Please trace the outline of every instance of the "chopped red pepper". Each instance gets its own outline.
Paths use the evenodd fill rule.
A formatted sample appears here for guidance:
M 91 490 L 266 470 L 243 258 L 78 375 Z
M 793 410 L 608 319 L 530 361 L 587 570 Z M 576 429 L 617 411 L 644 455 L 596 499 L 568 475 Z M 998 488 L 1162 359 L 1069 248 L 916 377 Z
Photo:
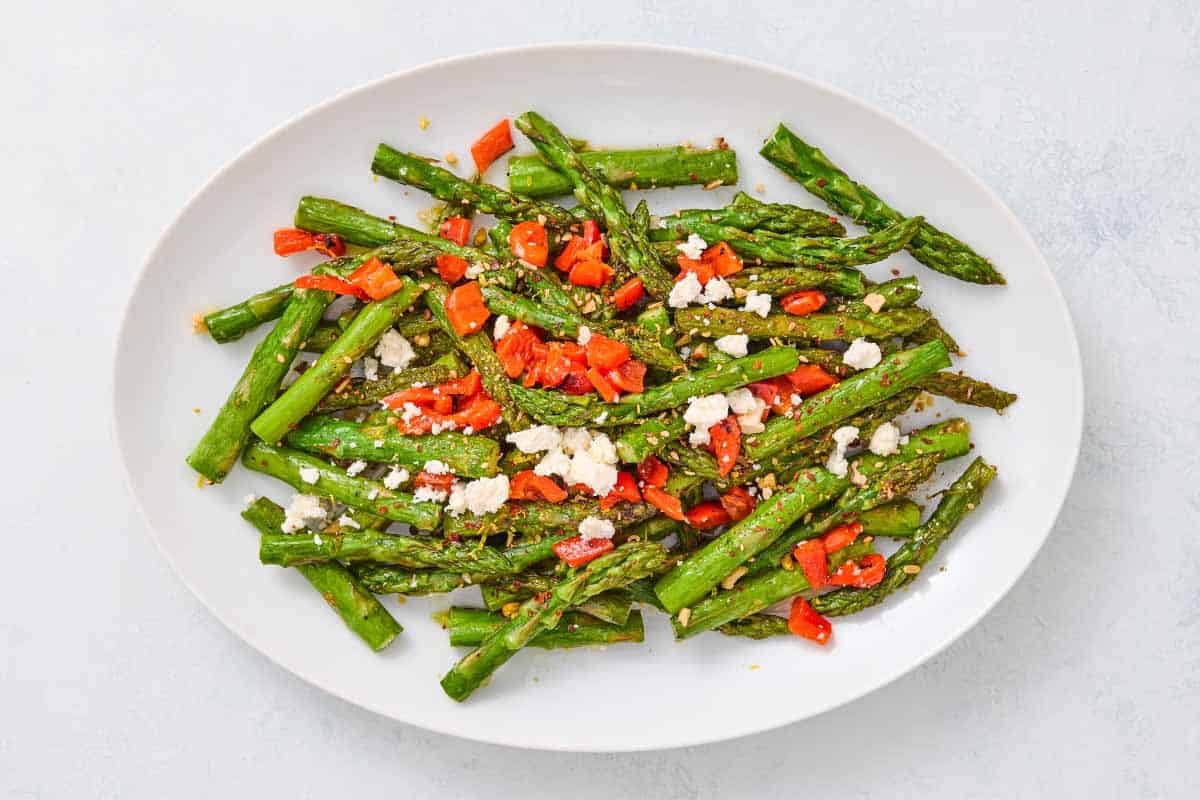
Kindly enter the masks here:
M 331 275 L 306 275 L 298 277 L 294 282 L 295 288 L 314 289 L 329 291 L 344 295 L 351 295 L 365 302 L 371 299 L 361 288 L 341 278 Z
M 533 358 L 533 346 L 542 342 L 535 332 L 522 322 L 516 321 L 511 324 L 508 330 L 495 344 L 494 348 L 503 366 L 508 377 L 515 379 L 521 375 Z
M 579 260 L 571 267 L 568 279 L 572 285 L 585 286 L 596 288 L 602 287 L 610 281 L 614 274 L 614 269 L 601 261 L 588 259 L 590 260 Z
M 690 259 L 680 254 L 676 259 L 680 270 L 675 279 L 676 282 L 683 280 L 689 272 L 694 274 L 701 285 L 704 285 L 716 275 L 715 267 L 710 263 L 706 261 Z
M 447 254 L 443 254 L 436 257 L 437 271 L 442 280 L 451 285 L 458 283 L 465 275 L 469 267 L 468 262 L 460 257 Z
M 451 325 L 459 336 L 465 336 L 480 331 L 490 314 L 484 302 L 481 290 L 478 282 L 472 281 L 454 288 L 447 299 L 445 308 Z
M 482 391 L 482 382 L 480 374 L 477 369 L 471 369 L 464 377 L 439 384 L 436 388 L 442 395 L 464 397 L 470 397 Z
M 595 388 L 591 383 L 587 374 L 588 370 L 585 366 L 578 364 L 573 364 L 570 370 L 559 388 L 563 393 L 571 395 L 583 395 L 591 393 Z
M 460 409 L 454 416 L 454 420 L 459 429 L 469 427 L 476 431 L 481 431 L 499 422 L 502 416 L 500 406 L 483 391 L 466 400 Z
M 608 510 L 622 501 L 635 502 L 640 502 L 642 498 L 633 475 L 627 472 L 622 471 L 617 473 L 617 481 L 615 487 L 599 501 L 601 510 Z
M 709 449 L 717 459 L 720 476 L 724 477 L 733 469 L 740 453 L 741 433 L 737 417 L 731 414 L 723 420 L 709 428 L 710 442 Z
M 576 236 L 572 236 L 567 242 L 555 258 L 554 263 L 555 267 L 561 271 L 565 272 L 569 272 L 573 266 L 579 259 L 580 253 L 586 249 L 587 244 L 582 237 Z
M 855 588 L 869 588 L 881 583 L 886 570 L 886 560 L 881 554 L 871 553 L 864 556 L 857 564 L 853 560 L 848 560 L 839 567 L 830 578 L 830 583 L 839 586 L 847 586 Z
M 703 252 L 702 260 L 711 265 L 717 276 L 726 277 L 741 271 L 744 267 L 742 260 L 727 243 L 722 241 L 708 248 Z
M 837 379 L 818 365 L 814 364 L 800 364 L 796 369 L 784 376 L 794 391 L 802 396 L 806 396 L 820 392 L 838 383 Z
M 414 477 L 413 482 L 415 488 L 427 488 L 432 490 L 450 492 L 455 478 L 453 474 L 447 473 L 440 473 L 436 474 L 425 471 L 421 471 Z
M 615 368 L 631 358 L 628 346 L 621 342 L 609 338 L 598 333 L 593 333 L 586 343 L 587 366 L 606 370 Z
M 606 402 L 615 402 L 619 399 L 620 393 L 607 379 L 601 371 L 597 368 L 593 367 L 588 369 L 586 373 L 587 378 L 595 389 Z
M 637 469 L 638 476 L 644 486 L 660 488 L 665 485 L 669 477 L 669 471 L 666 465 L 654 455 L 649 455 L 638 464 Z
M 512 499 L 537 501 L 542 500 L 552 503 L 559 503 L 567 498 L 567 492 L 548 476 L 537 475 L 533 470 L 523 470 L 514 474 L 510 480 L 509 497 Z
M 451 241 L 461 246 L 465 246 L 469 238 L 471 223 L 468 219 L 461 217 L 453 216 L 445 219 L 439 227 L 439 236 L 444 239 Z
M 636 304 L 645 295 L 644 284 L 640 278 L 636 277 L 628 281 L 616 290 L 612 296 L 613 302 L 618 310 L 625 310 Z
M 791 315 L 804 316 L 815 312 L 825 305 L 827 298 L 822 292 L 812 290 L 791 293 L 781 298 L 780 304 L 784 311 Z
M 298 229 L 281 229 L 274 232 L 273 241 L 274 250 L 277 255 L 286 256 L 309 250 L 315 250 L 331 258 L 344 255 L 346 251 L 345 244 L 340 235 L 331 233 L 313 233 Z
M 738 486 L 732 488 L 719 498 L 719 502 L 729 515 L 732 521 L 740 521 L 751 514 L 756 506 L 756 501 L 744 487 Z
M 793 557 L 804 573 L 810 587 L 815 590 L 823 588 L 828 584 L 828 567 L 825 550 L 821 539 L 809 539 L 795 544 L 792 553 Z
M 510 231 L 508 238 L 509 245 L 512 252 L 517 258 L 538 267 L 542 267 L 546 265 L 549 253 L 548 235 L 544 226 L 536 221 L 527 221 L 519 224 Z
M 483 174 L 494 161 L 514 147 L 511 130 L 508 119 L 504 118 L 490 129 L 471 146 L 470 151 L 478 173 Z
M 857 522 L 853 522 L 832 529 L 821 538 L 825 552 L 831 554 L 853 543 L 862 532 L 863 526 Z
M 580 535 L 557 542 L 552 546 L 552 550 L 571 567 L 577 567 L 587 563 L 614 549 L 614 544 L 611 539 L 599 538 L 583 539 Z
M 582 224 L 582 237 L 587 245 L 595 244 L 601 241 L 601 236 L 598 224 L 595 220 L 589 218 L 584 220 Z
M 643 363 L 632 358 L 620 364 L 617 368 L 605 372 L 605 376 L 618 390 L 632 394 L 641 393 L 644 389 L 644 378 L 648 367 Z
M 382 300 L 399 290 L 404 284 L 402 280 L 396 276 L 391 267 L 385 264 L 376 257 L 372 257 L 365 262 L 349 276 L 349 281 L 360 288 L 373 300 Z
M 830 639 L 832 631 L 832 626 L 829 620 L 817 613 L 803 597 L 797 597 L 793 599 L 788 620 L 788 628 L 793 634 L 813 641 L 821 645 L 827 644 Z
M 706 530 L 729 523 L 731 519 L 728 513 L 718 501 L 706 501 L 698 504 L 689 509 L 685 515 L 688 524 L 700 530 Z
M 680 499 L 665 492 L 661 489 L 653 486 L 645 486 L 642 492 L 645 500 L 670 518 L 679 521 L 684 521 L 685 517 Z

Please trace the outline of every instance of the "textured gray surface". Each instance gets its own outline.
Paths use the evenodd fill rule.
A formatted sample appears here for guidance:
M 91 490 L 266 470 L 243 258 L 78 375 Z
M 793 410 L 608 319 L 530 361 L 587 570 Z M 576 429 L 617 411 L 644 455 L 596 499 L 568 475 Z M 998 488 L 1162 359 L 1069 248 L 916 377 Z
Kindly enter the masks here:
M 133 4 L 7 8 L 0 71 L 5 124 L 0 133 L 0 218 L 8 223 L 0 259 L 9 287 L 0 373 L 7 403 L 27 421 L 6 432 L 6 445 L 25 454 L 4 476 L 10 558 L 0 619 L 0 797 L 345 796 L 399 792 L 409 797 L 768 797 L 781 795 L 1118 798 L 1194 796 L 1200 772 L 1200 548 L 1191 516 L 1200 511 L 1197 251 L 1200 235 L 1194 187 L 1200 184 L 1200 6 L 1184 0 L 1148 3 L 1009 3 L 970 11 L 919 3 L 861 2 L 841 11 L 834 4 L 613 2 L 588 12 L 559 3 L 438 5 L 336 4 L 333 17 L 309 4 L 187 4 L 171 13 L 142 12 Z M 614 757 L 517 752 L 433 735 L 359 711 L 285 673 L 235 639 L 189 594 L 154 548 L 121 479 L 109 427 L 108 379 L 115 327 L 135 273 L 156 237 L 204 178 L 264 131 L 341 89 L 440 56 L 510 45 L 585 37 L 674 43 L 752 56 L 828 81 L 895 113 L 953 152 L 1006 200 L 1041 245 L 1071 305 L 1083 354 L 1088 405 L 1082 457 L 1067 505 L 1044 551 L 1010 596 L 956 645 L 891 687 L 822 717 L 772 734 L 689 750 Z

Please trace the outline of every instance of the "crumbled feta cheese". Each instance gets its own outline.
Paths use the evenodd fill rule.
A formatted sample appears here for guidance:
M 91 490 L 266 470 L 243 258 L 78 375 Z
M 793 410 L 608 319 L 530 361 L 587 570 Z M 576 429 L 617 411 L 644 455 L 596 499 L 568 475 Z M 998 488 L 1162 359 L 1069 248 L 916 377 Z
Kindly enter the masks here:
M 747 295 L 744 303 L 743 310 L 749 312 L 757 313 L 760 317 L 765 318 L 770 314 L 772 299 L 770 295 L 751 290 Z
M 365 379 L 372 382 L 377 381 L 379 377 L 378 371 L 381 363 L 376 359 L 367 355 L 363 360 L 363 371 Z
M 506 442 L 513 444 L 523 453 L 530 454 L 554 450 L 562 444 L 563 438 L 562 432 L 558 428 L 548 425 L 538 425 L 523 430 L 508 434 Z
M 684 421 L 696 429 L 691 432 L 689 440 L 692 445 L 706 445 L 711 441 L 708 429 L 725 419 L 729 413 L 728 402 L 724 394 L 713 394 L 704 396 L 691 398 L 688 402 L 688 407 L 684 414 Z
M 668 305 L 672 308 L 684 308 L 698 299 L 703 292 L 703 288 L 693 272 L 688 272 L 684 277 L 673 285 L 668 297 Z
M 676 245 L 676 249 L 687 258 L 694 260 L 700 260 L 708 246 L 706 241 L 694 233 L 691 233 L 687 240 Z
M 847 475 L 848 462 L 845 456 L 847 447 L 858 437 L 859 429 L 854 426 L 843 426 L 834 431 L 832 438 L 836 448 L 830 455 L 826 465 L 827 469 L 840 477 Z
M 243 499 L 243 509 L 247 509 L 256 502 L 257 498 L 256 494 L 247 494 Z
M 431 460 L 424 463 L 422 471 L 432 475 L 450 474 L 450 469 L 443 461 L 437 460 Z
M 843 354 L 842 359 L 843 363 L 857 369 L 867 369 L 875 367 L 881 360 L 882 356 L 880 348 L 877 344 L 870 342 L 863 338 L 856 338 Z
M 383 335 L 377 345 L 375 352 L 382 364 L 397 370 L 406 368 L 415 358 L 416 354 L 408 340 L 393 328 L 389 328 Z
M 692 350 L 689 346 L 680 347 L 679 352 L 680 357 L 684 359 L 688 359 L 691 355 Z
M 364 460 L 356 460 L 348 466 L 346 471 L 348 476 L 356 476 L 362 472 L 366 468 L 367 464 Z
M 572 455 L 579 450 L 587 450 L 591 444 L 591 435 L 587 429 L 583 428 L 567 428 L 562 433 L 561 447 L 568 455 Z
M 719 303 L 733 297 L 733 289 L 727 281 L 720 277 L 713 277 L 704 285 L 703 300 L 708 303 Z
M 591 339 L 592 333 L 587 325 L 580 325 L 578 329 L 577 338 L 577 344 L 581 346 L 586 346 Z
M 492 478 L 482 478 L 466 483 L 456 482 L 451 490 L 447 511 L 456 517 L 465 511 L 478 515 L 497 512 L 509 498 L 509 481 L 506 475 L 502 474 Z
M 588 516 L 579 524 L 578 529 L 582 540 L 586 541 L 592 539 L 612 539 L 615 533 L 615 526 L 611 521 L 593 516 Z
M 431 427 L 431 433 L 436 434 L 449 430 L 449 431 L 453 431 L 457 429 L 457 423 L 452 420 L 444 420 L 446 421 L 434 422 Z
M 588 451 L 589 455 L 595 460 L 601 463 L 608 464 L 614 464 L 618 463 L 618 459 L 613 442 L 605 433 L 596 433 L 592 438 Z
M 414 501 L 435 502 L 440 503 L 446 501 L 449 493 L 447 491 L 433 487 L 423 485 L 416 488 L 413 494 Z
M 717 349 L 722 352 L 735 357 L 747 356 L 749 336 L 745 334 L 731 334 L 716 339 L 714 343 Z
M 310 522 L 317 523 L 324 522 L 327 518 L 327 512 L 317 496 L 304 494 L 294 494 L 289 505 L 285 510 L 285 518 L 280 529 L 285 533 L 292 533 L 302 529 Z
M 618 471 L 614 465 L 602 462 L 593 457 L 589 450 L 577 450 L 571 458 L 570 466 L 566 480 L 569 485 L 578 484 L 585 484 L 595 495 L 604 497 L 616 486 Z
M 726 395 L 730 410 L 735 414 L 744 414 L 755 410 L 757 406 L 756 402 L 756 398 L 752 391 L 744 387 L 733 390 Z
M 299 470 L 299 476 L 305 483 L 312 484 L 316 484 L 320 478 L 320 469 L 313 467 L 301 467 Z
M 534 468 L 535 474 L 542 476 L 557 476 L 566 479 L 569 473 L 572 459 L 560 449 L 555 449 L 548 452 Z
M 340 527 L 351 529 L 361 529 L 361 525 L 347 514 L 343 514 L 337 521 Z
M 765 432 L 765 424 L 762 418 L 762 411 L 737 415 L 737 420 L 741 433 L 745 435 L 750 435 Z M 764 410 L 767 405 L 763 403 Z
M 603 411 L 594 418 L 595 424 L 603 424 L 607 420 L 608 416 L 608 411 Z
M 403 413 L 401 414 L 401 418 L 405 423 L 410 422 L 419 417 L 423 414 L 422 409 L 411 402 L 405 402 L 403 406 Z
M 314 533 L 312 539 L 315 545 L 320 546 L 323 544 L 323 540 L 319 533 Z
M 409 473 L 407 469 L 393 467 L 389 473 L 384 477 L 382 481 L 385 487 L 390 490 L 394 490 L 409 479 Z
M 901 438 L 899 428 L 891 422 L 885 422 L 873 432 L 868 447 L 871 453 L 881 456 L 893 455 L 898 451 Z
M 882 295 L 876 292 L 871 292 L 863 297 L 863 302 L 873 313 L 877 313 L 882 309 L 886 302 L 886 298 Z
M 493 333 L 493 338 L 498 341 L 506 334 L 511 326 L 511 319 L 506 315 L 502 314 L 497 316 L 494 322 Z
M 381 449 L 384 445 L 384 441 L 381 439 L 377 439 L 372 442 L 375 449 Z
M 477 262 L 470 264 L 464 274 L 468 280 L 476 280 L 485 270 L 485 265 L 481 262 Z
M 367 496 L 369 500 L 373 500 L 377 498 L 379 494 L 379 491 L 377 487 L 372 487 Z

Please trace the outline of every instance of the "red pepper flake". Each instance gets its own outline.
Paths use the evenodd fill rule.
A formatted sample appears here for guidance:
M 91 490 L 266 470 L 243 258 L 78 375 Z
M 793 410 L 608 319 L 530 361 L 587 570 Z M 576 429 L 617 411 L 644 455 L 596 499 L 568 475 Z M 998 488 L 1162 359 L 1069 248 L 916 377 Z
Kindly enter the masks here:
M 818 178 L 816 182 L 819 187 L 823 187 L 827 185 L 827 183 L 826 179 L 822 178 Z

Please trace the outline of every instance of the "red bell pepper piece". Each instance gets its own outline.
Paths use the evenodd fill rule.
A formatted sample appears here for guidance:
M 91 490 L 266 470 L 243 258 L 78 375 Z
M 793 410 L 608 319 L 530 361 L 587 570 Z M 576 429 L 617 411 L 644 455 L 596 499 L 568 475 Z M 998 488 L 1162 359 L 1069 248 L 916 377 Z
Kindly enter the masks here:
M 682 281 L 689 272 L 694 274 L 701 285 L 704 285 L 716 275 L 715 267 L 709 262 L 701 260 L 694 260 L 681 255 L 676 258 L 680 270 L 675 279 L 676 282 Z
M 793 599 L 788 620 L 788 628 L 793 634 L 810 640 L 822 645 L 827 644 L 830 639 L 832 631 L 832 626 L 829 620 L 817 613 L 803 597 L 797 597 Z
M 744 487 L 738 486 L 732 488 L 719 498 L 719 502 L 729 515 L 732 521 L 739 521 L 749 515 L 756 506 L 756 501 Z
M 371 297 L 359 287 L 341 278 L 331 275 L 305 275 L 298 278 L 294 281 L 295 288 L 315 289 L 334 292 L 343 295 L 351 295 L 365 302 L 370 301 Z
M 666 465 L 654 455 L 649 455 L 638 464 L 637 469 L 638 476 L 644 486 L 660 488 L 665 485 L 669 477 L 669 471 Z
M 538 475 L 533 470 L 523 470 L 514 474 L 510 480 L 509 495 L 510 499 L 537 501 L 542 500 L 553 503 L 559 503 L 567 498 L 567 491 L 561 487 L 551 477 Z
M 724 477 L 733 469 L 740 453 L 741 431 L 735 415 L 729 415 L 725 419 L 709 428 L 710 442 L 709 449 L 717 459 L 720 476 Z
M 605 370 L 614 369 L 630 359 L 630 352 L 627 345 L 597 333 L 593 333 L 586 345 L 587 366 Z
M 510 231 L 508 238 L 509 245 L 512 252 L 517 258 L 538 267 L 542 267 L 546 265 L 549 253 L 548 235 L 544 226 L 536 221 L 527 221 L 519 224 Z
M 559 388 L 563 393 L 571 395 L 583 395 L 591 393 L 595 388 L 588 377 L 588 369 L 583 365 L 573 363 L 570 370 Z
M 830 578 L 830 583 L 839 586 L 847 586 L 857 588 L 870 588 L 880 583 L 885 575 L 886 567 L 886 559 L 878 553 L 870 553 L 863 557 L 857 564 L 853 560 L 848 560 L 839 567 Z
M 582 224 L 582 238 L 587 245 L 592 245 L 601 241 L 601 236 L 598 224 L 594 219 L 585 219 Z
M 419 488 L 423 487 L 435 490 L 448 492 L 451 490 L 454 480 L 454 475 L 447 473 L 436 474 L 424 471 L 420 471 L 413 479 L 414 487 Z
M 614 545 L 611 539 L 603 538 L 593 538 L 584 540 L 580 535 L 557 542 L 552 546 L 552 550 L 571 567 L 577 567 L 587 563 L 614 549 Z
M 461 246 L 465 246 L 469 238 L 471 223 L 468 219 L 461 217 L 453 216 L 445 219 L 439 227 L 439 236 L 444 239 L 451 241 Z
M 717 276 L 725 277 L 741 271 L 744 267 L 742 260 L 727 243 L 722 241 L 708 248 L 703 252 L 702 260 L 711 265 Z
M 644 284 L 640 278 L 635 277 L 628 281 L 616 290 L 612 296 L 613 302 L 618 310 L 625 310 L 636 304 L 645 294 Z
M 825 587 L 828 583 L 828 567 L 824 545 L 820 539 L 809 539 L 795 544 L 792 553 L 793 557 L 804 573 L 811 589 L 817 590 Z
M 477 170 L 480 174 L 484 173 L 493 162 L 514 147 L 509 120 L 505 117 L 471 145 L 470 151 Z
M 276 255 L 285 256 L 309 250 L 315 250 L 330 258 L 344 255 L 346 251 L 345 245 L 340 235 L 331 233 L 313 233 L 298 229 L 281 229 L 274 232 L 273 245 Z
M 785 312 L 792 315 L 803 316 L 816 312 L 825 305 L 827 298 L 823 293 L 813 290 L 792 293 L 785 296 L 780 300 L 780 304 Z
M 863 526 L 857 522 L 853 522 L 832 529 L 821 538 L 825 552 L 831 554 L 853 543 L 862 532 Z
M 607 402 L 615 402 L 619 399 L 620 393 L 607 379 L 599 369 L 594 367 L 588 369 L 586 373 L 587 378 L 600 396 Z
M 700 530 L 706 530 L 729 523 L 731 519 L 728 513 L 718 501 L 706 501 L 698 504 L 689 509 L 685 515 L 688 524 Z
M 568 280 L 572 285 L 585 286 L 596 288 L 602 287 L 610 281 L 614 274 L 613 268 L 601 261 L 588 259 L 588 260 L 577 260 L 570 270 Z
M 631 358 L 614 369 L 605 372 L 605 378 L 618 389 L 626 393 L 641 393 L 644 389 L 644 378 L 648 367 L 643 363 Z
M 685 521 L 685 517 L 680 499 L 668 494 L 658 487 L 650 486 L 645 486 L 642 491 L 645 501 L 656 507 L 668 517 L 678 521 Z
M 824 390 L 838 383 L 838 380 L 816 364 L 801 364 L 794 370 L 784 376 L 794 392 L 806 397 Z
M 627 472 L 622 471 L 617 473 L 617 481 L 615 487 L 599 501 L 601 510 L 608 510 L 622 501 L 635 502 L 640 502 L 642 498 L 633 475 Z
M 372 257 L 365 262 L 349 276 L 348 281 L 362 289 L 372 300 L 382 300 L 399 290 L 403 285 L 403 281 L 395 275 L 391 267 L 385 264 L 376 257 Z
M 490 314 L 484 302 L 479 283 L 472 281 L 454 288 L 447 299 L 445 308 L 452 326 L 458 335 L 463 336 L 480 331 Z

